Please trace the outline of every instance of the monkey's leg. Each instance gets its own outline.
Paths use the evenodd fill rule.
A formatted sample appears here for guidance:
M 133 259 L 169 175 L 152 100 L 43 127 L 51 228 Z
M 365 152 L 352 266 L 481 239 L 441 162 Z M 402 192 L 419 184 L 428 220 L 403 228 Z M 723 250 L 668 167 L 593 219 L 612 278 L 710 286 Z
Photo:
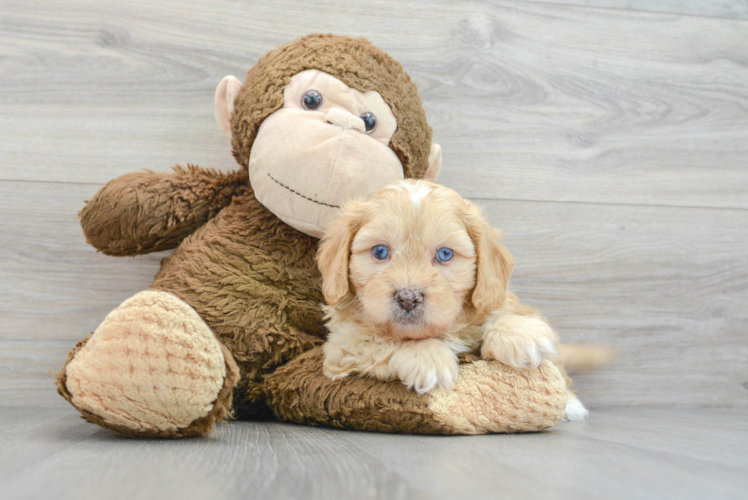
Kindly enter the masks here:
M 540 431 L 556 424 L 562 419 L 567 401 L 566 383 L 559 369 L 548 360 L 543 360 L 539 368 L 532 370 L 515 370 L 496 361 L 475 360 L 460 364 L 458 377 L 452 391 L 440 388 L 423 395 L 407 389 L 400 381 L 387 382 L 356 376 L 333 380 L 323 375 L 323 347 L 317 347 L 297 357 L 267 377 L 265 389 L 270 407 L 280 419 L 310 425 L 321 425 L 368 431 L 426 434 L 473 434 Z
M 192 308 L 174 295 L 160 291 L 144 291 L 127 300 L 109 314 L 92 336 L 78 344 L 57 376 L 58 391 L 89 421 L 127 435 L 147 437 L 177 437 L 202 436 L 210 433 L 217 422 L 229 417 L 233 391 L 239 379 L 239 371 L 232 356 L 218 341 L 211 330 Z

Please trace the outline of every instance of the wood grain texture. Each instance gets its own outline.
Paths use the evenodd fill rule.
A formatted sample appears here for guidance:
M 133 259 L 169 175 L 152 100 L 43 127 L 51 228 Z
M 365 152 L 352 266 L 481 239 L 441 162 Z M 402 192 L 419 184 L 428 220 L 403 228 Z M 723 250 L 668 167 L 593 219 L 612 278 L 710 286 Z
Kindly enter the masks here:
M 219 426 L 215 439 L 171 441 L 132 440 L 81 422 L 72 409 L 1 408 L 0 413 L 0 447 L 0 482 L 3 486 L 3 497 L 12 500 L 46 498 L 178 498 L 186 500 L 212 498 L 398 499 L 507 498 L 540 499 L 621 498 L 661 499 L 744 498 L 748 483 L 748 461 L 744 452 L 748 442 L 748 429 L 743 410 L 609 410 L 593 413 L 590 421 L 582 423 L 563 423 L 547 433 L 467 437 L 411 436 L 348 432 L 274 423 L 235 423 Z
M 76 213 L 98 189 L 97 185 L 29 182 L 3 182 L 0 187 L 0 232 L 5 236 L 0 243 L 0 282 L 0 309 L 3 319 L 0 329 L 0 339 L 42 339 L 69 340 L 83 338 L 96 328 L 106 314 L 124 300 L 147 287 L 152 281 L 164 254 L 153 254 L 134 259 L 127 257 L 115 258 L 105 256 L 86 244 Z
M 63 4 L 7 1 L 0 8 L 0 49 L 3 53 L 0 132 L 5 139 L 0 155 L 3 179 L 101 182 L 137 168 L 162 168 L 182 161 L 233 169 L 227 141 L 219 136 L 212 118 L 212 89 L 226 73 L 242 75 L 263 53 L 280 44 L 315 30 L 366 36 L 401 60 L 419 85 L 437 140 L 444 147 L 444 181 L 473 197 L 636 204 L 748 208 L 744 185 L 748 185 L 748 22 L 742 21 L 517 2 L 483 2 L 419 1 L 400 6 L 392 17 L 393 0 L 375 0 L 361 4 L 328 0 L 316 3 L 314 16 L 302 0 L 268 2 L 188 2 L 172 0 L 122 4 L 77 0 Z
M 481 203 L 493 224 L 505 230 L 506 244 L 517 259 L 513 287 L 521 299 L 539 308 L 550 319 L 564 341 L 591 341 L 616 346 L 620 354 L 616 364 L 601 371 L 576 377 L 576 389 L 584 401 L 594 406 L 679 404 L 748 407 L 748 391 L 743 384 L 748 380 L 748 345 L 745 326 L 748 322 L 748 264 L 744 258 L 748 234 L 737 228 L 748 227 L 748 213 L 740 211 L 568 204 L 486 201 Z
M 748 19 L 748 0 L 690 0 L 686 1 L 680 0 L 537 0 L 543 3 L 566 5 L 573 5 L 600 8 L 633 10 L 677 14 L 685 14 L 695 16 L 720 17 L 734 19 Z

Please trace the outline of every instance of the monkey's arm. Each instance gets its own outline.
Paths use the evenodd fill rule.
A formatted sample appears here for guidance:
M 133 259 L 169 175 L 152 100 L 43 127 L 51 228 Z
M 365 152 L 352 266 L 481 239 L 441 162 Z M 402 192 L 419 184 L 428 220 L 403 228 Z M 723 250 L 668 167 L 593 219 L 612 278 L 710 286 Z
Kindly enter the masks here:
M 107 255 L 126 256 L 142 254 L 175 248 L 182 240 L 214 216 L 237 196 L 246 193 L 248 189 L 248 175 L 245 170 L 229 173 L 224 173 L 187 164 L 187 168 L 177 166 L 170 172 L 160 173 L 149 171 L 127 174 L 111 181 L 101 188 L 79 213 L 83 230 L 88 243 Z

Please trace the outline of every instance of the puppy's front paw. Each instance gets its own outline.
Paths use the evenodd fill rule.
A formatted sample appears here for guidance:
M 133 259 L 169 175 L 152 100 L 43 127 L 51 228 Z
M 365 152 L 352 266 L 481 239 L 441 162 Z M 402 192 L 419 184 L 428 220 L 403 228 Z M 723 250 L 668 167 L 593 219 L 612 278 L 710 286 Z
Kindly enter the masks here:
M 510 314 L 488 322 L 483 326 L 483 344 L 481 350 L 481 354 L 484 359 L 494 359 L 516 369 L 538 368 L 543 359 L 554 358 L 557 354 L 556 346 L 557 342 L 557 336 L 550 326 L 540 318 L 532 316 L 528 317 Z
M 424 394 L 439 386 L 451 391 L 458 376 L 458 361 L 456 355 L 444 342 L 434 339 L 412 341 L 398 350 L 391 356 L 388 367 L 408 388 L 414 390 L 420 394 Z
M 323 374 L 327 377 L 333 380 L 341 379 L 351 375 L 351 364 L 350 359 L 346 359 L 346 352 L 337 345 L 329 342 L 323 346 L 324 357 L 323 364 Z

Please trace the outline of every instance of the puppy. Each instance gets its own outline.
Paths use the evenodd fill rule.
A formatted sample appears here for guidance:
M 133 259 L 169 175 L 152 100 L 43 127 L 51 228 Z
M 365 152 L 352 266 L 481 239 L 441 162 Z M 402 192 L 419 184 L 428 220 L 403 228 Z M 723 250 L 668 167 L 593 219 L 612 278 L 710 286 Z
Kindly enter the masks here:
M 536 310 L 520 303 L 508 290 L 509 279 L 514 266 L 512 255 L 499 243 L 500 234 L 488 224 L 478 207 L 448 188 L 425 181 L 404 180 L 383 188 L 371 200 L 348 203 L 321 241 L 317 258 L 323 281 L 328 340 L 324 346 L 324 374 L 334 379 L 355 375 L 373 377 L 385 381 L 399 379 L 409 388 L 423 394 L 437 387 L 451 390 L 458 376 L 458 353 L 480 352 L 481 358 L 496 360 L 518 370 L 537 368 L 544 358 L 560 364 L 558 336 Z M 588 412 L 570 391 L 565 417 L 570 420 L 583 420 Z

